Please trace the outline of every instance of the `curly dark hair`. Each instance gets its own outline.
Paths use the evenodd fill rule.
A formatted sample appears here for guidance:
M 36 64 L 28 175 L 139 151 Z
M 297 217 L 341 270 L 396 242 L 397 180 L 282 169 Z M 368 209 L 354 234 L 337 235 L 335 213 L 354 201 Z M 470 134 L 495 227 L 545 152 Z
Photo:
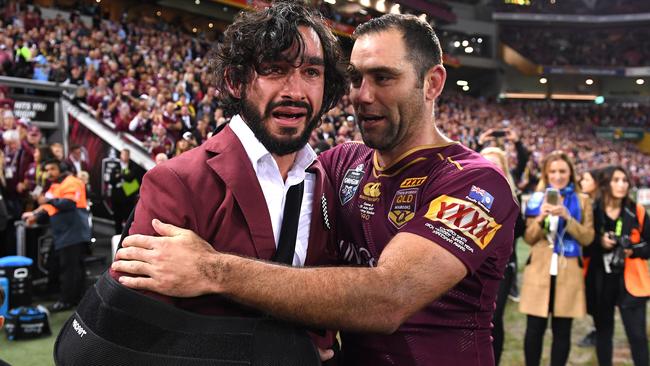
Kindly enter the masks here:
M 240 114 L 242 107 L 242 99 L 231 94 L 228 85 L 228 78 L 232 84 L 245 88 L 253 76 L 253 70 L 258 71 L 261 64 L 271 61 L 283 59 L 294 62 L 302 56 L 305 45 L 298 29 L 299 26 L 307 26 L 317 33 L 324 51 L 325 85 L 322 108 L 319 112 L 319 116 L 334 107 L 348 90 L 348 81 L 346 71 L 347 62 L 343 59 L 343 53 L 336 38 L 325 23 L 322 17 L 309 9 L 301 2 L 284 0 L 275 2 L 268 8 L 253 12 L 241 12 L 224 33 L 223 41 L 213 53 L 211 64 L 212 75 L 222 100 L 231 111 Z M 282 54 L 296 44 L 296 52 L 289 55 Z

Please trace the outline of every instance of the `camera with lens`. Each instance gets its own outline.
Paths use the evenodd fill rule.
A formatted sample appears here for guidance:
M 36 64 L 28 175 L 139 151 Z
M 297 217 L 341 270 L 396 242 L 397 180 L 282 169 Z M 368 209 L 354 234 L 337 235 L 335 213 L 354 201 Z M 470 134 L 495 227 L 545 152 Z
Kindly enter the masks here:
M 616 245 L 612 252 L 612 256 L 610 262 L 610 268 L 613 273 L 619 273 L 623 272 L 625 264 L 625 260 L 626 256 L 625 249 L 632 249 L 632 244 L 629 235 L 625 235 L 621 236 L 609 236 L 616 241 Z

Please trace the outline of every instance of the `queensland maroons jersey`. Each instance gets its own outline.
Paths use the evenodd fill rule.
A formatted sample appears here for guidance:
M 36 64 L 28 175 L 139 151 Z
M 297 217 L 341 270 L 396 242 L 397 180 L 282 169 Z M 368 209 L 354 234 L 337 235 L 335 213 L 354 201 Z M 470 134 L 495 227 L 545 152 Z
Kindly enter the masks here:
M 475 152 L 457 143 L 452 143 L 442 146 L 421 146 L 408 151 L 390 166 L 380 167 L 374 150 L 358 143 L 348 143 L 323 153 L 319 158 L 335 186 L 338 197 L 337 236 L 343 261 L 351 265 L 375 266 L 384 248 L 397 233 L 406 232 L 421 236 L 442 247 L 458 258 L 466 266 L 468 273 L 463 280 L 441 297 L 412 316 L 391 335 L 344 333 L 342 339 L 346 365 L 455 365 L 494 365 L 490 328 L 498 285 L 512 250 L 514 222 L 519 209 L 505 178 L 496 167 Z

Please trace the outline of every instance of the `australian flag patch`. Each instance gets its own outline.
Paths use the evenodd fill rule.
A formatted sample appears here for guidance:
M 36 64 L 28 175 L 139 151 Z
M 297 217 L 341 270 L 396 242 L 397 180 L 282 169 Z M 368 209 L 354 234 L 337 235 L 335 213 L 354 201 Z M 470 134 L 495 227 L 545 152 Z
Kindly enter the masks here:
M 467 198 L 472 201 L 478 204 L 488 211 L 490 210 L 492 205 L 494 201 L 494 197 L 490 193 L 483 189 L 472 185 L 471 189 Z

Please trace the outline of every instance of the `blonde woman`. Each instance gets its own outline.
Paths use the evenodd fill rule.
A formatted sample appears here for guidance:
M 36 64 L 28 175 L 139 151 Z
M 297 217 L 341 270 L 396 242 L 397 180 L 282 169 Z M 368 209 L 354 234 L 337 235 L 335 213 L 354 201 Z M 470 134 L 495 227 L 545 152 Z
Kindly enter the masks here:
M 573 162 L 566 154 L 560 151 L 555 151 L 546 156 L 542 165 L 542 175 L 536 191 L 529 200 L 526 209 L 526 228 L 524 238 L 526 242 L 532 246 L 531 253 L 524 271 L 521 294 L 520 311 L 528 316 L 524 344 L 526 366 L 536 366 L 540 364 L 544 336 L 549 316 L 552 316 L 552 327 L 553 339 L 551 353 L 551 366 L 565 365 L 569 357 L 572 320 L 584 316 L 586 311 L 585 289 L 581 266 L 581 246 L 586 246 L 592 243 L 594 236 L 592 204 L 590 198 L 580 192 Z
M 496 306 L 492 322 L 494 326 L 492 330 L 493 344 L 495 359 L 495 365 L 499 366 L 504 340 L 504 327 L 503 318 L 505 307 L 510 289 L 513 284 L 516 280 L 517 265 L 516 246 L 517 239 L 524 234 L 525 223 L 521 214 L 517 218 L 514 230 L 513 245 L 512 243 L 513 251 L 505 270 L 503 279 L 500 283 L 497 295 Z M 516 190 L 512 176 L 511 176 L 506 154 L 502 149 L 495 147 L 489 147 L 481 150 L 480 154 L 485 158 L 496 165 L 504 174 L 508 182 L 513 195 L 516 196 Z

